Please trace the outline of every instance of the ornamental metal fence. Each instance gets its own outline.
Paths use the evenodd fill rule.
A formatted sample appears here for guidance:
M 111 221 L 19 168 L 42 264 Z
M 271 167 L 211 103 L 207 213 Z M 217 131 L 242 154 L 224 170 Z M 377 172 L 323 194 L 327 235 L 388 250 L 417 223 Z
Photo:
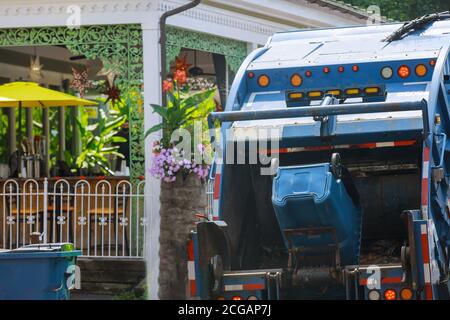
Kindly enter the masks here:
M 134 185 L 127 180 L 114 181 L 104 180 L 89 181 L 85 180 L 71 181 L 61 179 L 54 181 L 29 179 L 24 181 L 13 179 L 8 179 L 0 187 L 0 221 L 1 225 L 0 248 L 7 249 L 17 248 L 32 243 L 32 234 L 39 235 L 39 240 L 43 243 L 51 243 L 68 242 L 73 243 L 76 248 L 83 251 L 82 255 L 92 257 L 143 258 L 145 253 L 145 240 L 148 227 L 148 220 L 146 216 L 146 208 L 149 202 L 149 193 L 145 193 L 145 182 L 141 181 Z

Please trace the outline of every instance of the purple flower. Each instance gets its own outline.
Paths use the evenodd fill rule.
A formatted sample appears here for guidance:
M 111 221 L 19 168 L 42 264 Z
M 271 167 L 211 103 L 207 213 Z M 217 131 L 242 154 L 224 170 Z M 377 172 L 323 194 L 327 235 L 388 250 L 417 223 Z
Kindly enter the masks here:
M 193 159 L 185 158 L 181 160 L 177 160 L 176 158 L 183 158 L 184 150 L 179 151 L 177 148 L 162 148 L 159 143 L 160 151 L 161 152 L 152 154 L 151 166 L 149 171 L 152 176 L 161 179 L 165 182 L 172 182 L 176 181 L 178 172 L 182 171 L 185 174 L 193 173 L 198 179 L 204 180 L 208 175 L 210 166 L 204 166 L 201 164 L 197 164 Z M 204 152 L 206 147 L 202 144 L 198 144 L 197 148 L 199 152 Z

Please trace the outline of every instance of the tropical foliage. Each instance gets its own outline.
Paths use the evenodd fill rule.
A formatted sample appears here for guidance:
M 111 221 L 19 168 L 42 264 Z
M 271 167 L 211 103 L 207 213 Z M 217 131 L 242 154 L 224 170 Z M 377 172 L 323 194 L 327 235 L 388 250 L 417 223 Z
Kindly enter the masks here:
M 118 152 L 119 146 L 116 144 L 126 142 L 128 140 L 117 135 L 119 129 L 126 120 L 126 115 L 120 115 L 115 111 L 111 111 L 108 117 L 104 110 L 99 110 L 99 121 L 94 124 L 89 124 L 86 113 L 77 120 L 77 124 L 80 131 L 82 146 L 82 151 L 75 161 L 76 168 L 91 170 L 97 167 L 105 174 L 113 174 L 114 170 L 110 166 L 112 156 L 123 158 L 124 156 Z M 67 157 L 66 162 L 70 161 L 70 157 Z
M 344 2 L 366 9 L 372 5 L 376 5 L 380 7 L 381 11 L 381 15 L 386 16 L 389 18 L 400 21 L 407 21 L 426 14 L 431 13 L 446 11 L 450 9 L 448 0 L 429 0 L 425 1 L 421 0 L 347 0 Z

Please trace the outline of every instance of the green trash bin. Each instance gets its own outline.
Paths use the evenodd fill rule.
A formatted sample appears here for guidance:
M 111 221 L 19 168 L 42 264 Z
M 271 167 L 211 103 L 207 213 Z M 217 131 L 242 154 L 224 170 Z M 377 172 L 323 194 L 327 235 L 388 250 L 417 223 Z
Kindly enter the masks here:
M 82 254 L 80 250 L 74 250 L 73 245 L 69 243 L 59 243 L 55 244 L 39 244 L 26 246 L 13 250 L 8 250 L 0 251 L 0 300 L 70 300 L 70 291 L 79 285 L 81 279 L 79 269 L 76 264 L 77 257 Z

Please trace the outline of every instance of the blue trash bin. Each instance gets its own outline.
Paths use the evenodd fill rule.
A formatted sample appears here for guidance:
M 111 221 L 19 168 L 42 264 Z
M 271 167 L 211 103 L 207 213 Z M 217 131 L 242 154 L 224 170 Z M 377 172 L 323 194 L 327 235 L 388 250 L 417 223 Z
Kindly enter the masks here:
M 292 247 L 301 248 L 317 248 L 315 251 L 302 254 L 309 257 L 317 256 L 318 247 L 327 248 L 334 245 L 340 248 L 340 262 L 344 265 L 358 264 L 359 258 L 361 227 L 361 209 L 350 196 L 342 179 L 338 179 L 330 172 L 330 163 L 284 167 L 279 168 L 273 183 L 272 203 L 280 226 L 283 231 L 301 229 L 318 230 L 316 234 L 307 233 L 291 235 Z M 285 246 L 290 249 L 290 244 L 285 234 Z M 331 229 L 336 233 L 336 240 L 331 232 Z M 320 230 L 329 230 L 321 234 Z
M 0 252 L 0 300 L 70 300 L 70 292 L 80 280 L 79 270 L 76 264 L 77 257 L 82 254 L 80 250 L 73 250 L 73 245 L 69 244 L 52 244 L 42 245 L 32 245 L 13 250 L 3 251 Z

